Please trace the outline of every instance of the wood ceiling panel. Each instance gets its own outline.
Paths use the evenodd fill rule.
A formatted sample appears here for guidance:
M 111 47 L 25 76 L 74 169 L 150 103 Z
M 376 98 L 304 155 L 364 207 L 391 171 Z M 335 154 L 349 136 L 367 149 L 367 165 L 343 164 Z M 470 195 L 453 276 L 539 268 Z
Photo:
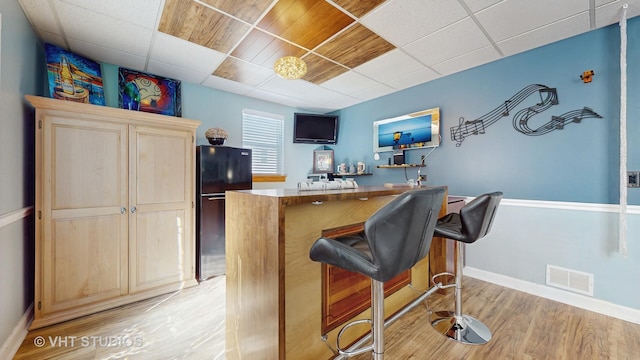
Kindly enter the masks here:
M 308 52 L 303 49 L 276 38 L 258 29 L 253 29 L 247 36 L 234 50 L 231 55 L 244 60 L 252 62 L 256 64 L 271 68 L 277 59 L 290 55 L 301 57 Z
M 212 75 L 235 81 L 244 83 L 256 86 L 270 76 L 273 75 L 273 71 L 268 70 L 256 65 L 239 60 L 232 57 L 227 57 L 219 67 L 214 71 Z
M 372 10 L 379 5 L 385 2 L 387 0 L 334 0 L 332 1 L 358 18 L 363 16 Z
M 320 47 L 315 52 L 344 65 L 350 68 L 356 67 L 381 55 L 394 49 L 394 46 L 361 24 L 355 25 Z
M 234 16 L 247 22 L 252 24 L 258 20 L 262 14 L 266 11 L 273 1 L 274 0 L 201 0 L 201 1 L 226 13 Z
M 229 52 L 240 40 L 251 27 L 242 22 L 190 0 L 166 0 L 159 27 L 159 31 L 163 32 L 224 53 Z
M 280 0 L 265 16 L 258 24 L 258 27 L 276 35 L 291 41 L 307 49 L 312 49 L 331 37 L 354 21 L 353 19 L 332 5 L 325 1 L 311 0 Z
M 308 70 L 306 75 L 302 79 L 316 84 L 320 84 L 337 76 L 349 70 L 348 69 L 314 54 L 310 54 L 302 59 L 306 62 Z

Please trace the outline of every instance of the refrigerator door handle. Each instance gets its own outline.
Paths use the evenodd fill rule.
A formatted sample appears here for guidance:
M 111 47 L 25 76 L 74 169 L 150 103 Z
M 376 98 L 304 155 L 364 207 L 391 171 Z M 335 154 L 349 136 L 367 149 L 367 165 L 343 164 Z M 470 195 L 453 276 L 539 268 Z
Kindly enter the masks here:
M 226 198 L 223 196 L 219 196 L 221 197 L 208 197 L 207 200 L 210 201 L 219 200 L 223 200 Z

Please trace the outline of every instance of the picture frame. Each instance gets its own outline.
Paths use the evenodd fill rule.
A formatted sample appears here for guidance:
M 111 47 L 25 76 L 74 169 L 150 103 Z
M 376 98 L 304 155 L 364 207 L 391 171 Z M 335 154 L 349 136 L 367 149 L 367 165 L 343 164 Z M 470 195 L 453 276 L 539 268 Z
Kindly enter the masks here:
M 49 92 L 49 96 L 55 99 L 106 106 L 105 101 L 101 68 L 99 63 L 68 51 L 53 44 L 44 43 L 47 66 L 47 72 Z
M 181 81 L 154 75 L 130 69 L 119 67 L 118 72 L 118 83 L 119 89 L 118 104 L 120 108 L 131 110 L 155 113 L 165 115 L 181 117 Z
M 334 161 L 334 150 L 314 150 L 313 155 L 313 173 L 333 173 Z

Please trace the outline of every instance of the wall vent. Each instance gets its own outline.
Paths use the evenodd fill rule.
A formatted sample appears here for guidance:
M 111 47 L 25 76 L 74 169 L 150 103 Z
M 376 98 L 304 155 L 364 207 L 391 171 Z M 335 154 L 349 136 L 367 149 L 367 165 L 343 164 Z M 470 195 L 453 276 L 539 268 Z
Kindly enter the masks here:
M 593 274 L 578 271 L 559 267 L 547 264 L 546 275 L 546 284 L 555 287 L 586 295 L 593 296 L 593 286 L 594 278 Z

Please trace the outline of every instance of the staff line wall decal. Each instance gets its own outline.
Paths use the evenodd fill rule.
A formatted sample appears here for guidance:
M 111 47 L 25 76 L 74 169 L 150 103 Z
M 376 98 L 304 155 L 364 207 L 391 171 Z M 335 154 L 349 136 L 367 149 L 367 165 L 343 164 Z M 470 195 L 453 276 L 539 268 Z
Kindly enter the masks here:
M 473 135 L 484 134 L 486 128 L 494 124 L 503 117 L 509 116 L 510 112 L 531 95 L 538 93 L 540 97 L 540 101 L 534 105 L 520 110 L 513 116 L 512 123 L 515 130 L 525 135 L 532 136 L 537 136 L 546 134 L 555 130 L 562 130 L 564 126 L 573 123 L 578 123 L 585 118 L 603 118 L 599 114 L 587 107 L 569 111 L 559 116 L 552 116 L 551 120 L 536 129 L 532 129 L 528 126 L 528 122 L 531 118 L 540 113 L 559 103 L 556 89 L 540 84 L 531 84 L 522 89 L 509 99 L 488 113 L 474 120 L 466 121 L 461 117 L 458 125 L 450 128 L 451 140 L 456 142 L 456 146 L 459 147 L 466 137 Z

